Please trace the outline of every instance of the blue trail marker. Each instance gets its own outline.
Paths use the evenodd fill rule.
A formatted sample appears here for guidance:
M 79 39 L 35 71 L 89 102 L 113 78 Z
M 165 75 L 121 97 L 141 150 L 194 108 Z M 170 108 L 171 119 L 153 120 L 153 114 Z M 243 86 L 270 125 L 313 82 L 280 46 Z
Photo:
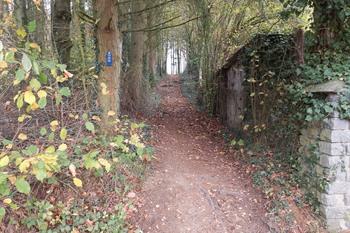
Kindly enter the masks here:
M 113 59 L 112 52 L 111 51 L 107 51 L 106 56 L 106 65 L 107 67 L 111 67 L 113 64 Z

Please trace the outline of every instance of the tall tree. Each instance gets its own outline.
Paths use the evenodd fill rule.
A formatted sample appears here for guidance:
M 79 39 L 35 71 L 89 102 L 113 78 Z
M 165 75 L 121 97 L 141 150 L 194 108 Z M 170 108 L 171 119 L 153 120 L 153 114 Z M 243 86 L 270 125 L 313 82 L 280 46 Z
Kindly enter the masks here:
M 145 27 L 145 14 L 144 10 L 146 6 L 145 1 L 141 0 L 142 1 L 132 1 L 132 8 L 131 27 L 133 31 L 131 34 L 131 43 L 129 55 L 129 59 L 130 67 L 127 74 L 127 81 L 126 79 L 127 87 L 127 95 L 129 103 L 131 109 L 135 109 L 139 110 L 143 107 L 142 98 L 143 64 L 144 47 L 145 39 L 145 34 L 143 30 Z
M 72 47 L 72 42 L 70 38 L 70 25 L 72 16 L 71 11 L 71 0 L 56 0 L 54 3 L 52 14 L 53 13 L 52 19 L 53 21 L 53 32 L 54 40 L 57 52 L 59 56 L 60 62 L 64 64 L 69 64 L 70 58 L 70 51 Z
M 26 4 L 27 0 L 15 0 L 14 3 L 14 12 L 18 28 L 19 27 L 26 25 L 28 20 L 27 21 Z
M 110 115 L 119 114 L 120 110 L 119 109 L 120 102 L 119 95 L 120 77 L 121 67 L 121 35 L 118 26 L 118 11 L 114 0 L 95 0 L 95 7 L 96 19 L 99 20 L 97 25 L 96 36 L 98 44 L 98 51 L 99 75 L 98 79 L 99 89 L 98 97 L 101 109 L 103 110 L 101 128 L 106 133 L 110 132 L 109 117 Z M 109 61 L 106 62 L 107 56 Z

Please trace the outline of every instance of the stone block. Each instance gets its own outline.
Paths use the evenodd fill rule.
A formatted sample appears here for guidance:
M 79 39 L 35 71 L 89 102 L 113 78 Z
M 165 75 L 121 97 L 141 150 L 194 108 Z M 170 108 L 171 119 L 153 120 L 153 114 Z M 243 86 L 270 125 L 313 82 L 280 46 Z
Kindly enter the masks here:
M 322 206 L 320 209 L 323 216 L 327 219 L 346 219 L 347 217 L 350 213 L 350 208 L 345 206 L 338 206 L 334 207 L 328 206 Z
M 349 161 L 350 161 L 348 156 L 332 156 L 325 154 L 321 154 L 320 156 L 320 160 L 319 164 L 323 167 L 328 168 L 341 167 L 345 166 L 343 167 L 349 166 Z
M 345 120 L 337 118 L 328 118 L 323 121 L 324 125 L 324 127 L 328 129 L 341 130 L 346 130 L 350 129 L 350 122 L 347 120 Z
M 339 143 L 350 143 L 350 130 L 336 130 L 324 129 L 321 131 L 320 138 L 323 141 Z
M 350 206 L 350 189 L 349 192 L 344 195 L 344 203 L 346 206 Z
M 320 153 L 321 153 L 333 156 L 339 156 L 344 155 L 346 154 L 347 144 L 339 143 L 333 143 L 321 141 L 320 143 L 319 141 L 319 149 Z
M 344 230 L 349 229 L 346 226 L 346 221 L 343 219 L 327 219 L 326 222 L 327 228 L 330 233 L 339 233 L 343 231 Z
M 347 194 L 350 189 L 350 182 L 342 181 L 336 181 L 328 184 L 326 188 L 326 193 L 329 194 Z
M 333 207 L 344 207 L 345 203 L 345 199 L 344 194 L 331 194 L 333 195 L 325 194 L 321 194 L 320 196 L 320 200 L 319 200 L 323 205 Z

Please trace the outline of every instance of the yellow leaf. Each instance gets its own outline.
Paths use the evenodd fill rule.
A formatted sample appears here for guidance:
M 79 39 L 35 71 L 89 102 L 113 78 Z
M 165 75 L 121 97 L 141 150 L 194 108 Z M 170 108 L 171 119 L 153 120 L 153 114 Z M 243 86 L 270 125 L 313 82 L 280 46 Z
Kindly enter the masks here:
M 16 181 L 17 177 L 16 179 L 16 176 L 9 176 L 8 179 L 12 185 L 14 185 Z
M 36 102 L 30 105 L 31 110 L 35 110 L 39 108 L 39 106 Z
M 50 146 L 44 150 L 46 151 L 44 152 L 51 154 L 55 152 L 55 147 L 54 146 Z
M 92 116 L 92 119 L 99 122 L 101 121 L 101 118 L 97 116 Z
M 39 98 L 43 98 L 47 97 L 47 92 L 43 90 L 40 90 L 40 92 L 39 90 L 37 94 Z
M 0 61 L 0 70 L 5 69 L 9 66 L 8 65 L 7 62 L 3 61 Z
M 15 86 L 19 84 L 21 81 L 20 81 L 16 79 L 16 80 L 13 81 L 13 85 Z
M 109 91 L 107 89 L 107 85 L 105 83 L 101 83 L 100 85 L 101 89 L 103 95 L 108 95 L 109 93 Z
M 8 144 L 7 146 L 6 144 L 6 149 L 10 149 L 8 150 L 12 149 L 13 145 L 14 144 Z
M 115 116 L 117 114 L 113 111 L 108 111 L 108 116 Z
M 19 139 L 23 141 L 27 140 L 28 138 L 26 134 L 22 133 L 21 132 L 18 136 Z
M 0 159 L 0 168 L 3 167 L 7 166 L 9 164 L 9 160 L 10 161 L 8 156 L 6 156 Z
M 12 200 L 9 198 L 7 198 L 3 200 L 3 203 L 8 205 L 12 203 Z
M 64 151 L 68 149 L 66 148 L 68 148 L 66 144 L 61 144 L 58 148 L 59 151 Z
M 75 186 L 80 187 L 84 186 L 83 185 L 81 180 L 77 178 L 73 178 L 73 182 Z
M 100 158 L 98 160 L 101 165 L 105 167 L 106 171 L 109 172 L 111 167 L 111 165 L 106 159 Z
M 24 93 L 24 101 L 30 105 L 31 105 L 36 102 L 36 98 L 33 93 L 32 91 L 27 91 L 25 92 Z
M 61 140 L 66 140 L 67 136 L 67 129 L 66 128 L 62 128 L 60 132 L 60 136 Z
M 19 169 L 21 173 L 23 173 L 27 172 L 28 168 L 30 167 L 31 163 L 32 160 L 30 159 L 26 159 L 28 160 L 24 160 L 19 166 Z
M 54 131 L 56 130 L 58 125 L 59 125 L 59 122 L 56 120 L 55 120 L 51 122 L 50 125 L 51 130 Z
M 18 118 L 18 122 L 22 123 L 25 119 L 30 118 L 31 118 L 31 116 L 24 114 L 19 117 Z
M 118 163 L 120 161 L 118 160 L 120 159 L 116 158 L 111 159 L 114 161 L 112 162 Z
M 16 30 L 16 34 L 22 39 L 26 37 L 27 34 L 24 28 L 22 27 L 20 27 L 20 28 Z
M 64 76 L 61 75 L 56 77 L 57 82 L 61 83 L 67 81 L 68 78 Z
M 37 49 L 38 51 L 42 51 L 41 50 L 40 46 L 36 43 L 30 43 L 29 46 L 34 49 Z

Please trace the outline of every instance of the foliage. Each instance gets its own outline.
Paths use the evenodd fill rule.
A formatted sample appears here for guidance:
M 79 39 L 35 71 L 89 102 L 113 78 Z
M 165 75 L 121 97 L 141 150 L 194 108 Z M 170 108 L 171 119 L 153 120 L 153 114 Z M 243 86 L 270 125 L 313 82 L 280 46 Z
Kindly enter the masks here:
M 18 210 L 29 216 L 24 220 L 28 229 L 33 227 L 43 232 L 70 232 L 75 229 L 67 226 L 67 218 L 74 222 L 73 226 L 78 230 L 94 232 L 124 232 L 124 224 L 125 214 L 120 207 L 111 212 L 106 213 L 98 211 L 84 213 L 84 218 L 78 218 L 73 210 L 66 206 L 58 218 L 62 220 L 56 231 L 50 226 L 57 226 L 51 221 L 59 221 L 52 218 L 56 204 L 42 200 L 37 190 L 38 186 L 45 187 L 49 190 L 61 182 L 74 189 L 83 190 L 85 186 L 83 174 L 93 174 L 102 178 L 112 173 L 118 175 L 118 168 L 126 158 L 134 163 L 151 159 L 152 150 L 144 145 L 142 132 L 145 125 L 134 123 L 126 118 L 118 119 L 113 112 L 108 113 L 114 134 L 110 137 L 100 135 L 98 124 L 101 120 L 97 114 L 77 113 L 66 113 L 66 118 L 57 119 L 48 116 L 43 122 L 39 117 L 51 108 L 62 108 L 66 99 L 72 95 L 71 89 L 64 84 L 74 76 L 66 70 L 66 66 L 47 59 L 42 55 L 40 46 L 30 40 L 30 34 L 34 31 L 32 22 L 26 28 L 21 27 L 16 29 L 17 41 L 16 47 L 10 47 L 0 40 L 0 66 L 1 75 L 13 79 L 13 89 L 18 90 L 13 99 L 14 103 L 9 105 L 17 108 L 20 113 L 18 119 L 18 130 L 11 140 L 3 137 L 0 148 L 0 198 L 2 202 L 0 206 L 0 219 L 6 222 L 17 220 L 12 218 Z M 97 223 L 82 229 L 79 221 L 86 220 L 86 218 Z M 36 120 L 42 125 L 36 125 L 36 131 L 30 128 L 27 132 L 24 127 Z

